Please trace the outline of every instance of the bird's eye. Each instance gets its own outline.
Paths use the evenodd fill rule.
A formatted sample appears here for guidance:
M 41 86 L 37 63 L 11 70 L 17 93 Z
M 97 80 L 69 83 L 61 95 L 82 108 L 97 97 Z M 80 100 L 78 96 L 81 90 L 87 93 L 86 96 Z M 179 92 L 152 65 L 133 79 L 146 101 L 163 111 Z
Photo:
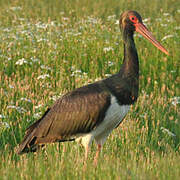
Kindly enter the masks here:
M 134 16 L 130 16 L 129 18 L 133 23 L 137 23 L 137 18 Z

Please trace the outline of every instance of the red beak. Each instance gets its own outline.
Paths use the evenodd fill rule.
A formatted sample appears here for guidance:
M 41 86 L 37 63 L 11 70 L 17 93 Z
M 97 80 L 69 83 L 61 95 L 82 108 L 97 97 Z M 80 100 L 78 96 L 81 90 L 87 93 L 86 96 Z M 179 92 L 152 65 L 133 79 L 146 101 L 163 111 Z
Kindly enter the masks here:
M 147 39 L 155 46 L 160 50 L 166 54 L 169 55 L 168 51 L 156 40 L 150 31 L 148 31 L 148 30 L 144 24 L 142 23 L 136 23 L 135 26 L 136 30 L 135 28 L 135 31 L 140 33 L 142 35 Z

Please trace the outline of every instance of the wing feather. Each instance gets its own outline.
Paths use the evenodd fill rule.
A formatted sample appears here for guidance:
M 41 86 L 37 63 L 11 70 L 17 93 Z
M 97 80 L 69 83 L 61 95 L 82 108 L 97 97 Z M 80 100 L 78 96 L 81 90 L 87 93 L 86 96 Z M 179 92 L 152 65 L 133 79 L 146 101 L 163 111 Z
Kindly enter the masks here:
M 34 136 L 38 137 L 37 138 L 37 144 L 38 142 L 38 138 L 45 141 L 45 139 L 51 139 L 54 141 L 64 140 L 68 139 L 77 134 L 86 133 L 90 131 L 98 125 L 104 119 L 105 113 L 108 108 L 110 104 L 110 97 L 109 92 L 105 90 L 100 84 L 90 84 L 92 85 L 85 86 L 69 93 L 64 96 L 57 101 L 51 108 L 44 118 L 39 123 Z

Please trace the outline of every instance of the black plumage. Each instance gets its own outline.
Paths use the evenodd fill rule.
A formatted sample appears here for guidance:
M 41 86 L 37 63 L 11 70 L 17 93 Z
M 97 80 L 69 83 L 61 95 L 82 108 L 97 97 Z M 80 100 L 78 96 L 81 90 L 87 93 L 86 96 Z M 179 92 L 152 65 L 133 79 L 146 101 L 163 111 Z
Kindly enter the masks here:
M 41 145 L 46 143 L 70 141 L 82 136 L 85 142 L 84 145 L 87 146 L 86 153 L 93 138 L 95 139 L 100 149 L 110 132 L 119 125 L 127 113 L 125 109 L 121 110 L 124 114 L 121 116 L 116 109 L 118 107 L 120 112 L 121 107 L 125 108 L 130 105 L 135 103 L 138 97 L 139 81 L 139 66 L 138 57 L 133 37 L 134 31 L 138 31 L 162 51 L 167 54 L 167 52 L 154 38 L 147 30 L 143 24 L 140 15 L 134 11 L 127 11 L 121 15 L 120 22 L 120 27 L 123 35 L 124 51 L 124 60 L 119 72 L 106 79 L 84 86 L 66 94 L 56 101 L 52 107 L 46 111 L 42 118 L 37 121 L 28 128 L 25 136 L 17 151 L 20 154 L 25 152 L 34 151 Z M 113 112 L 114 109 L 116 113 L 114 117 Z
M 77 134 L 81 134 L 89 132 L 95 128 L 104 119 L 105 113 L 108 108 L 110 104 L 110 95 L 107 88 L 106 91 L 104 81 L 100 81 L 93 84 L 88 85 L 77 89 L 65 95 L 61 98 L 57 100 L 55 104 L 49 109 L 45 113 L 42 118 L 33 124 L 26 130 L 26 134 L 23 141 L 20 146 L 18 153 L 26 152 L 31 150 L 31 146 L 34 144 L 39 144 L 72 140 Z M 33 145 L 33 151 L 35 150 Z M 30 145 L 30 147 L 27 146 Z

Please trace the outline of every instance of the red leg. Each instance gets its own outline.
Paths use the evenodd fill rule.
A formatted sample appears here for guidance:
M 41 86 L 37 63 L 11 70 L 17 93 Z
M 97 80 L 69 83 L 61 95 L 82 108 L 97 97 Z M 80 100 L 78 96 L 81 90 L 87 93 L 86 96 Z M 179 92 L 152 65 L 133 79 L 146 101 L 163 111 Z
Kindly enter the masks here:
M 87 146 L 85 149 L 85 160 L 89 159 L 88 158 L 89 147 Z
M 85 156 L 84 161 L 83 165 L 84 163 L 83 170 L 86 171 L 87 167 L 87 161 L 88 157 L 89 147 L 87 145 L 85 149 Z
M 94 160 L 94 165 L 97 166 L 99 154 L 101 150 L 101 146 L 102 148 L 101 144 L 98 144 L 98 146 Z

